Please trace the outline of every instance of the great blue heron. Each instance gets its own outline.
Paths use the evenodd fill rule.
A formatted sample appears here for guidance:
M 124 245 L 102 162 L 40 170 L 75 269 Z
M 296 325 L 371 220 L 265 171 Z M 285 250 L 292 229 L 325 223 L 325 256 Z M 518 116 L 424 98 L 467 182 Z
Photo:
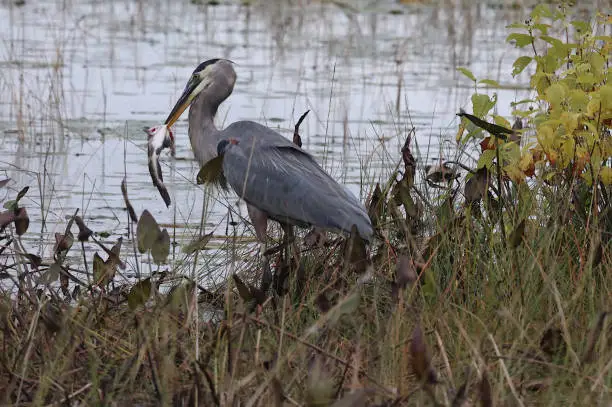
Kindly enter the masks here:
M 233 189 L 245 202 L 258 239 L 265 247 L 267 220 L 271 219 L 285 225 L 296 225 L 301 227 L 314 226 L 323 229 L 350 233 L 353 224 L 364 241 L 370 241 L 373 233 L 371 222 L 364 207 L 355 197 L 323 170 L 311 155 L 274 130 L 252 121 L 237 121 L 221 131 L 215 127 L 214 118 L 220 105 L 232 92 L 237 77 L 231 61 L 224 59 L 211 59 L 200 64 L 193 72 L 182 94 L 164 123 L 170 128 L 189 105 L 188 132 L 194 154 L 201 167 L 220 154 L 224 155 L 222 168 L 224 176 Z

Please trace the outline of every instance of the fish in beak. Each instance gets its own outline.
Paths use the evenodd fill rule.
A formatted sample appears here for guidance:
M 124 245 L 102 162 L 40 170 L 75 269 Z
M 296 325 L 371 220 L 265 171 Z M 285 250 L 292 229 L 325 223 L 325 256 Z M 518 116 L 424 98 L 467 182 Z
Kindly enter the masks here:
M 161 195 L 167 207 L 169 207 L 171 200 L 170 196 L 163 182 L 163 177 L 159 160 L 160 153 L 164 148 L 168 148 L 174 146 L 174 137 L 168 125 L 159 125 L 150 128 L 144 127 L 144 131 L 148 134 L 148 166 L 150 175 L 153 183 L 157 188 Z

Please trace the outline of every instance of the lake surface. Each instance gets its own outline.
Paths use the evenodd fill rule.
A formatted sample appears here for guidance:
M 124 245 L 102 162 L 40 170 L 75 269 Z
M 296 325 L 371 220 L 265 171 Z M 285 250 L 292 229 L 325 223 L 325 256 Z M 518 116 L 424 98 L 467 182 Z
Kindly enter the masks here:
M 119 184 L 126 178 L 130 197 L 138 215 L 147 208 L 161 224 L 177 224 L 171 233 L 181 243 L 198 235 L 205 189 L 194 184 L 198 166 L 193 159 L 187 134 L 187 113 L 174 127 L 177 143 L 177 158 L 164 154 L 162 167 L 173 202 L 168 210 L 150 180 L 147 168 L 146 137 L 141 128 L 164 121 L 194 68 L 203 60 L 218 57 L 234 60 L 238 78 L 233 94 L 220 108 L 217 121 L 220 128 L 236 120 L 255 120 L 274 128 L 291 138 L 295 123 L 304 110 L 312 110 L 300 129 L 305 148 L 316 156 L 322 165 L 364 200 L 371 184 L 390 176 L 409 128 L 415 126 L 419 151 L 415 152 L 420 164 L 453 156 L 458 109 L 471 110 L 472 83 L 455 70 L 462 65 L 472 70 L 477 77 L 498 80 L 505 88 L 484 91 L 498 94 L 498 113 L 509 117 L 510 102 L 526 98 L 527 72 L 512 80 L 510 71 L 518 52 L 505 42 L 507 24 L 524 19 L 528 12 L 519 2 L 489 1 L 377 1 L 335 2 L 303 1 L 221 2 L 215 6 L 196 1 L 24 1 L 3 1 L 0 5 L 0 133 L 2 140 L 0 173 L 14 180 L 0 192 L 2 199 L 12 199 L 23 186 L 31 186 L 23 202 L 32 218 L 25 246 L 48 259 L 54 242 L 53 233 L 65 230 L 66 218 L 78 208 L 92 230 L 110 234 L 104 241 L 111 242 L 127 234 L 127 217 Z M 228 220 L 238 222 L 236 234 L 244 234 L 246 209 L 236 205 L 236 195 L 207 192 L 205 232 L 214 231 L 219 245 L 234 231 Z M 584 5 L 588 11 L 604 4 L 594 0 Z M 230 220 L 228 206 L 237 210 Z M 72 261 L 81 261 L 78 251 Z

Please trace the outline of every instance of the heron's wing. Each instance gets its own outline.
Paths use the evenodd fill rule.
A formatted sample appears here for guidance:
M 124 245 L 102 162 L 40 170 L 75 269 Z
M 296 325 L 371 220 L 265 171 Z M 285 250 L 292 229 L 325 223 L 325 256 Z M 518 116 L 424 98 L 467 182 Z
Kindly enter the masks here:
M 226 150 L 223 163 L 223 171 L 228 182 L 237 194 L 250 204 L 267 213 L 269 217 L 278 221 L 296 224 L 301 226 L 312 225 L 334 230 L 339 230 L 350 233 L 352 225 L 356 225 L 361 236 L 370 241 L 372 233 L 372 226 L 364 207 L 348 191 L 325 172 L 312 157 L 290 142 L 285 145 L 269 144 L 261 146 L 247 146 L 241 141 L 238 145 L 234 145 Z

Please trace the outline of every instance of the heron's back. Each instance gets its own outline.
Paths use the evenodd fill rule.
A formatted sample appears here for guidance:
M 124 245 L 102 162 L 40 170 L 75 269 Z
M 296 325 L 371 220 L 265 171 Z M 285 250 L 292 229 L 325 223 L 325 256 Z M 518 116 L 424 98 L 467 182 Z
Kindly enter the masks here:
M 273 130 L 254 122 L 243 121 L 235 123 L 219 133 L 222 139 L 233 138 L 239 141 L 238 145 L 231 146 L 225 153 L 223 169 L 229 184 L 245 201 L 263 211 L 274 220 L 303 226 L 312 225 L 328 229 L 350 232 L 353 223 L 363 238 L 370 240 L 373 232 L 370 220 L 364 207 L 355 197 L 321 168 L 312 156 Z

